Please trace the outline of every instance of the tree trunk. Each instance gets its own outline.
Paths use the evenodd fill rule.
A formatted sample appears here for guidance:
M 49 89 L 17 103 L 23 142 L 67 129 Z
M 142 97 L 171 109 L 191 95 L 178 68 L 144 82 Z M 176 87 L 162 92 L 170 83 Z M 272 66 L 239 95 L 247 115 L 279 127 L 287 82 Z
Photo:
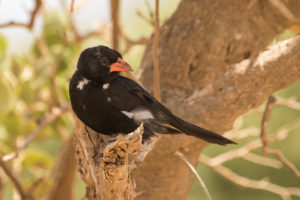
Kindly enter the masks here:
M 258 56 L 260 52 L 272 41 L 274 37 L 295 23 L 294 19 L 300 19 L 300 1 L 296 0 L 282 1 L 293 18 L 289 17 L 282 7 L 278 7 L 272 0 L 265 1 L 245 0 L 218 0 L 214 1 L 208 0 L 183 0 L 173 15 L 160 29 L 159 58 L 161 78 L 161 89 L 162 101 L 179 116 L 203 127 L 221 133 L 230 129 L 235 119 L 240 115 L 260 104 L 272 93 L 291 84 L 300 77 L 300 40 L 299 36 L 285 43 L 281 43 L 273 48 Z M 135 171 L 134 176 L 137 183 L 137 192 L 143 192 L 137 199 L 148 200 L 160 199 L 181 200 L 186 199 L 193 181 L 193 175 L 181 160 L 174 156 L 174 152 L 178 149 L 186 155 L 192 164 L 196 165 L 199 153 L 207 144 L 201 140 L 182 135 L 168 136 L 162 137 L 148 156 L 142 166 Z M 152 91 L 153 81 L 152 38 L 147 45 L 142 62 L 139 77 L 141 81 L 148 90 Z

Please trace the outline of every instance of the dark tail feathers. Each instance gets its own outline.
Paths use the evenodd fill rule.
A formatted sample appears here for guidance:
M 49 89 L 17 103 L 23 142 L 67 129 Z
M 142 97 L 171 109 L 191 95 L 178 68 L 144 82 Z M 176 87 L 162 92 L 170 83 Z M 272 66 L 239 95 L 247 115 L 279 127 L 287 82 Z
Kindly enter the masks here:
M 172 116 L 172 121 L 170 124 L 183 132 L 188 135 L 194 136 L 196 137 L 204 140 L 211 143 L 215 143 L 221 145 L 232 144 L 236 144 L 235 142 L 228 139 L 222 136 L 215 133 L 202 128 L 189 123 L 173 115 L 175 117 L 173 118 Z

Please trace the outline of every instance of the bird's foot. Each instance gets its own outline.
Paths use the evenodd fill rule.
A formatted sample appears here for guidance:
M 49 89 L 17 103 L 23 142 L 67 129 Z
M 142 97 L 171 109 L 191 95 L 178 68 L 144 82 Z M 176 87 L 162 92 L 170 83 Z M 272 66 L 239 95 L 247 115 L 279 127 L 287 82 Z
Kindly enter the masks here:
M 140 166 L 148 154 L 154 147 L 156 143 L 159 138 L 156 134 L 155 136 L 153 136 L 143 144 L 142 143 L 142 147 L 139 152 L 135 159 L 132 160 L 130 165 L 129 168 L 131 170 L 132 170 Z

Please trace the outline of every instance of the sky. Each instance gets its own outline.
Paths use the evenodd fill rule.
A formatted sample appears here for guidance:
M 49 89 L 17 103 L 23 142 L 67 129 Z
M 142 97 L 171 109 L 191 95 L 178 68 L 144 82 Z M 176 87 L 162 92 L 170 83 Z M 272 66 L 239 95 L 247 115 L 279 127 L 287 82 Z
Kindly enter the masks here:
M 81 9 L 73 14 L 73 19 L 78 30 L 78 32 L 83 34 L 88 32 L 92 29 L 104 23 L 110 23 L 110 13 L 109 0 L 75 0 L 75 7 L 82 4 L 84 5 Z M 154 8 L 154 0 L 121 0 L 121 14 L 122 24 L 125 30 L 134 37 L 140 36 L 151 29 L 151 27 L 146 25 L 143 20 L 137 17 L 136 12 L 138 10 L 144 12 L 148 11 L 144 1 L 148 1 Z M 33 32 L 21 27 L 0 28 L 0 34 L 4 34 L 8 40 L 9 46 L 9 52 L 13 53 L 22 54 L 29 50 L 34 39 L 40 35 L 43 22 L 43 18 L 39 15 L 36 19 Z M 6 23 L 12 21 L 24 23 L 28 22 L 30 18 L 29 14 L 34 7 L 34 0 L 0 0 L 0 24 Z M 63 10 L 64 8 L 68 9 L 71 2 L 71 0 L 43 0 L 47 12 Z M 160 2 L 161 19 L 163 19 L 170 15 L 176 8 L 180 0 L 164 0 Z M 133 19 L 135 23 L 132 23 Z

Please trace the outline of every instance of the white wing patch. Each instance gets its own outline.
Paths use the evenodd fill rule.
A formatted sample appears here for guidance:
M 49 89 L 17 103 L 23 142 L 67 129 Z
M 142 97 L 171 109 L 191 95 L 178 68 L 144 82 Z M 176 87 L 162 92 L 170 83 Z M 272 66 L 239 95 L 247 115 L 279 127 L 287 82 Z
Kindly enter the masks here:
M 141 122 L 148 119 L 153 119 L 154 117 L 152 113 L 148 110 L 144 108 L 136 108 L 129 112 L 127 111 L 120 111 L 124 114 L 131 119 L 133 118 L 136 122 Z
M 110 83 L 106 83 L 102 85 L 102 87 L 104 90 L 108 89 L 110 85 L 108 84 Z
M 132 117 L 133 119 L 134 114 L 130 112 L 126 111 L 120 111 L 127 116 L 127 117 L 131 119 Z
M 84 78 L 78 82 L 77 87 L 79 90 L 82 90 L 85 85 L 88 84 L 89 80 L 85 78 Z
M 142 121 L 148 119 L 152 119 L 154 118 L 152 114 L 149 110 L 145 109 L 135 109 L 137 110 L 133 110 L 134 115 L 134 119 L 137 121 Z

